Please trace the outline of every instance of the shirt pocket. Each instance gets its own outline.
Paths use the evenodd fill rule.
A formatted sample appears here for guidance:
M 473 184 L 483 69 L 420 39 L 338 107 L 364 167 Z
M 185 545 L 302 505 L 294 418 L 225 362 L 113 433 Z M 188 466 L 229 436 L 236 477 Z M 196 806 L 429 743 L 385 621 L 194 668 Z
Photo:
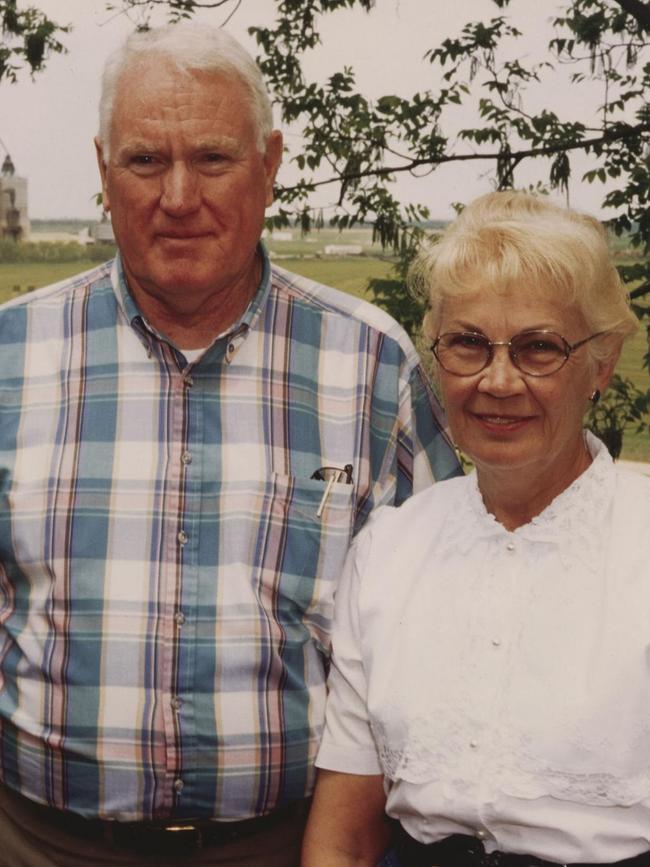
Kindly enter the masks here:
M 240 576 L 240 589 L 245 584 L 258 612 L 255 616 L 268 623 L 273 633 L 279 635 L 282 642 L 301 643 L 313 639 L 322 651 L 328 650 L 335 587 L 341 573 L 351 538 L 354 518 L 354 485 L 342 483 L 332 483 L 274 473 L 266 481 L 234 483 L 230 492 L 224 492 L 224 502 L 230 502 L 228 522 L 231 530 L 222 534 L 222 543 L 229 547 L 238 545 L 239 549 L 226 553 L 225 562 L 238 562 L 247 573 Z

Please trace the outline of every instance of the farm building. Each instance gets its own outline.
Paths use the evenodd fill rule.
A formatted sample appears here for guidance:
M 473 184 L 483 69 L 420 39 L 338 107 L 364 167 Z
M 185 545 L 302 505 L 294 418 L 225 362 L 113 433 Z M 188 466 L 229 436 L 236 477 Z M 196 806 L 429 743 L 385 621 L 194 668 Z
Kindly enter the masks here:
M 338 244 L 329 244 L 324 247 L 324 253 L 327 255 L 343 256 L 362 255 L 363 251 L 362 245 Z

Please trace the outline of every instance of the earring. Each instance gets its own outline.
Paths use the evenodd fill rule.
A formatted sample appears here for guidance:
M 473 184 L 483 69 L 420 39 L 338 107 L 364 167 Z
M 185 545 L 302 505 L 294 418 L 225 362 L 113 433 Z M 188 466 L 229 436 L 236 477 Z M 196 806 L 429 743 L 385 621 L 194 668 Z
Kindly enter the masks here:
M 595 389 L 590 396 L 589 399 L 594 406 L 598 403 L 601 397 L 601 393 L 599 389 Z

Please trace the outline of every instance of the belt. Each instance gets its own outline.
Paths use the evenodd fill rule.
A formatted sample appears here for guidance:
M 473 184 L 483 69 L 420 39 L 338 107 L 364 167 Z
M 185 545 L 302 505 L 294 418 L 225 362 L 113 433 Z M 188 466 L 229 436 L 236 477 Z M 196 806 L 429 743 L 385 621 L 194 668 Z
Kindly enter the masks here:
M 598 864 L 578 863 L 563 865 L 530 855 L 513 854 L 496 851 L 487 853 L 482 842 L 474 837 L 462 835 L 453 835 L 442 840 L 431 844 L 423 844 L 413 839 L 402 829 L 397 846 L 401 867 L 469 867 L 608 867 L 602 863 Z M 610 867 L 650 867 L 650 852 L 646 852 L 634 857 L 610 863 Z
M 113 848 L 127 850 L 139 854 L 176 854 L 189 853 L 208 846 L 223 846 L 240 839 L 262 833 L 282 824 L 305 820 L 309 809 L 310 799 L 300 800 L 279 808 L 265 815 L 238 821 L 216 821 L 203 818 L 154 821 L 125 822 L 95 818 L 86 818 L 78 814 L 36 803 L 4 785 L 3 789 L 8 798 L 22 808 L 21 812 L 29 811 L 31 818 L 45 827 L 49 826 L 71 836 L 105 843 Z

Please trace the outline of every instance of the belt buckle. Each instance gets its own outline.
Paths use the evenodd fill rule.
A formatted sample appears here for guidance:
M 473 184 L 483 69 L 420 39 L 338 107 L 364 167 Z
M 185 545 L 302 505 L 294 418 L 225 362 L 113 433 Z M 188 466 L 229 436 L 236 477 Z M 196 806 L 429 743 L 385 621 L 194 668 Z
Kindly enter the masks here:
M 192 824 L 175 824 L 166 826 L 162 830 L 162 838 L 166 843 L 171 844 L 170 849 L 175 852 L 194 851 L 201 848 L 203 844 L 203 835 L 200 828 Z
M 203 835 L 201 829 L 192 823 L 184 823 L 180 822 L 168 825 L 143 824 L 139 825 L 127 823 L 123 825 L 119 823 L 110 823 L 108 838 L 113 846 L 119 849 L 125 849 L 142 854 L 152 855 L 169 853 L 180 854 L 196 851 L 203 846 Z

